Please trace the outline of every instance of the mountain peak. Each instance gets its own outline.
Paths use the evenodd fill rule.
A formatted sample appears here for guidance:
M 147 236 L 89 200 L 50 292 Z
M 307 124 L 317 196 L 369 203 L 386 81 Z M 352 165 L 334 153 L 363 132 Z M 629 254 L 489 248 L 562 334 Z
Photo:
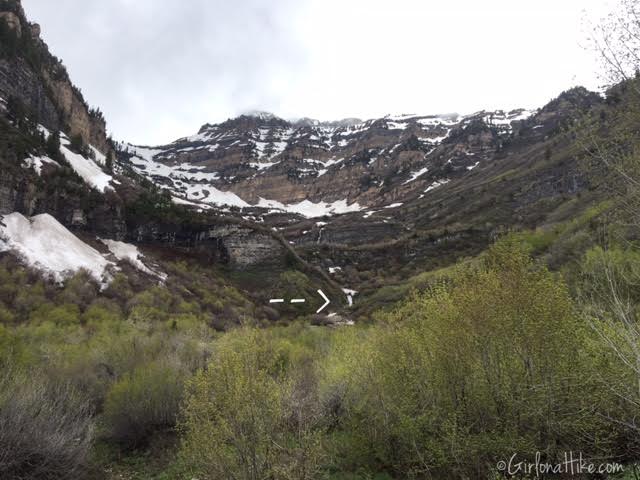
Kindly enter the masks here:
M 280 120 L 280 117 L 270 112 L 257 110 L 250 110 L 240 115 L 243 116 L 252 117 L 261 120 L 273 120 L 277 119 Z
M 232 118 L 230 118 L 223 122 L 216 124 L 207 123 L 201 127 L 199 134 L 204 133 L 213 128 L 237 128 L 241 130 L 252 129 L 260 127 L 287 127 L 291 124 L 285 120 L 269 112 L 261 111 L 249 111 Z
M 303 117 L 299 118 L 293 119 L 289 121 L 295 126 L 318 127 L 330 127 L 334 128 L 347 127 L 363 123 L 362 119 L 356 118 L 345 118 L 340 120 L 330 121 L 323 121 L 307 117 Z

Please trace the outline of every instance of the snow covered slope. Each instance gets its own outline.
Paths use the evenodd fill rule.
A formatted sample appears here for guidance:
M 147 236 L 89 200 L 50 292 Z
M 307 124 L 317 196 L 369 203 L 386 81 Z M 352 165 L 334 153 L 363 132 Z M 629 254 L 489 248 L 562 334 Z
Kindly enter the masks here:
M 61 139 L 61 152 L 65 158 L 76 172 L 86 183 L 95 188 L 103 194 L 107 189 L 112 189 L 111 185 L 113 178 L 104 172 L 100 166 L 93 160 L 76 153 L 69 149 L 70 142 L 64 135 Z M 92 148 L 94 155 L 99 152 Z
M 53 217 L 47 214 L 38 215 L 28 219 L 19 213 L 13 213 L 3 217 L 2 221 L 6 226 L 0 226 L 0 251 L 11 251 L 21 258 L 28 265 L 41 271 L 59 283 L 81 269 L 85 270 L 100 283 L 108 280 L 107 269 L 112 263 L 105 259 L 99 252 L 76 237 Z
M 126 261 L 128 262 L 137 269 L 151 276 L 155 276 L 164 281 L 167 277 L 167 274 L 156 272 L 143 263 L 142 259 L 143 257 L 137 246 L 123 242 L 114 240 L 102 239 L 101 241 L 106 245 L 111 253 L 119 260 Z
M 40 271 L 57 282 L 62 282 L 80 270 L 85 270 L 97 281 L 107 285 L 111 280 L 111 271 L 119 270 L 115 262 L 126 261 L 141 272 L 158 278 L 162 281 L 166 280 L 166 275 L 147 266 L 142 260 L 143 256 L 135 245 L 113 240 L 102 240 L 111 254 L 104 255 L 78 238 L 49 214 L 43 214 L 28 218 L 18 212 L 3 216 L 0 228 L 0 252 L 11 252 L 17 256 L 26 264 Z
M 258 206 L 266 209 L 299 214 L 307 218 L 314 218 L 359 211 L 363 208 L 357 203 L 348 205 L 346 200 L 338 201 L 331 203 L 321 202 L 315 203 L 305 200 L 297 204 L 292 204 L 286 205 L 273 200 L 260 199 Z
M 43 167 L 46 164 L 53 165 L 59 167 L 58 163 L 46 156 L 31 156 L 24 160 L 23 165 L 26 168 L 33 168 L 38 175 L 41 175 Z
M 380 208 L 423 195 L 434 182 L 459 177 L 482 164 L 535 113 L 520 109 L 512 111 L 479 112 L 469 115 L 398 115 L 363 121 L 321 122 L 308 119 L 288 121 L 263 112 L 245 115 L 214 125 L 207 124 L 195 135 L 183 138 L 165 146 L 149 147 L 120 144 L 119 151 L 134 170 L 170 192 L 179 203 L 201 205 L 205 208 L 213 206 L 247 208 L 258 207 L 273 211 L 294 213 L 311 218 L 359 211 L 368 208 Z

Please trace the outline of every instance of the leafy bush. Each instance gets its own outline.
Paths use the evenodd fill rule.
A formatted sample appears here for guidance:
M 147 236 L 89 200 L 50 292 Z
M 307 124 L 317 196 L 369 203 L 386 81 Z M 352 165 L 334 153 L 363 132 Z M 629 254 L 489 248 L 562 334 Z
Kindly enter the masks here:
M 268 334 L 254 330 L 243 330 L 226 335 L 219 343 L 207 370 L 201 371 L 190 381 L 182 421 L 183 442 L 181 457 L 185 464 L 190 465 L 197 478 L 208 479 L 228 478 L 247 479 L 267 478 L 301 480 L 317 478 L 318 464 L 321 457 L 320 434 L 313 386 L 305 385 L 302 379 L 287 375 L 286 368 L 291 351 L 285 345 L 270 339 Z
M 585 452 L 601 453 L 609 448 L 609 438 L 616 431 L 595 414 L 591 396 L 598 386 L 594 379 L 594 357 L 591 349 L 592 333 L 575 313 L 565 286 L 543 267 L 537 265 L 510 239 L 494 246 L 487 254 L 482 265 L 460 271 L 452 280 L 453 286 L 437 286 L 422 294 L 417 294 L 394 312 L 380 318 L 383 324 L 370 330 L 363 339 L 363 333 L 349 335 L 328 360 L 329 383 L 325 388 L 340 414 L 337 419 L 340 429 L 334 436 L 334 449 L 343 465 L 366 465 L 371 472 L 385 469 L 402 478 L 429 475 L 445 478 L 487 478 L 496 460 L 514 452 L 542 451 L 551 459 L 565 450 L 583 448 Z M 601 399 L 605 403 L 606 391 L 600 384 Z M 347 392 L 336 399 L 335 392 Z
M 640 377 L 640 332 L 638 328 L 640 317 L 640 292 L 638 288 L 640 280 L 640 252 L 632 248 L 623 248 L 613 245 L 607 250 L 597 247 L 592 248 L 585 254 L 581 267 L 578 289 L 582 301 L 581 305 L 590 325 L 598 335 L 601 352 L 601 356 L 598 373 L 604 380 L 608 390 L 615 393 L 618 403 L 606 403 L 605 416 L 614 424 L 628 425 L 632 430 L 631 439 L 626 439 L 621 442 L 625 445 L 625 452 L 635 456 L 640 455 L 640 442 L 637 437 L 636 419 L 640 400 L 640 392 L 638 388 Z
M 137 368 L 131 374 L 127 373 L 113 385 L 107 396 L 103 417 L 107 436 L 125 448 L 134 448 L 144 445 L 153 433 L 163 430 L 170 429 L 175 426 L 183 390 L 184 374 L 174 368 L 159 363 L 143 365 Z
M 65 304 L 60 306 L 56 306 L 48 303 L 42 305 L 33 312 L 29 320 L 35 324 L 49 322 L 59 325 L 69 325 L 79 323 L 80 319 L 80 314 L 78 306 L 74 304 Z

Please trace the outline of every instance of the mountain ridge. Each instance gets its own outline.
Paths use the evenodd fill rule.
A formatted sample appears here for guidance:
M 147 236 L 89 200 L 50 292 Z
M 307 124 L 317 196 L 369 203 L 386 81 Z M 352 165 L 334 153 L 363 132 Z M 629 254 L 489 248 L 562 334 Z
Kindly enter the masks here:
M 402 184 L 407 185 L 425 173 L 431 160 L 425 158 L 450 137 L 455 137 L 460 129 L 466 129 L 479 119 L 492 136 L 498 137 L 510 133 L 513 126 L 536 113 L 518 109 L 509 112 L 499 111 L 492 112 L 482 111 L 467 115 L 396 115 L 347 124 L 343 121 L 329 122 L 290 122 L 273 115 L 241 115 L 217 124 L 205 124 L 196 135 L 179 139 L 165 146 L 151 147 L 123 145 L 124 154 L 137 172 L 152 179 L 165 167 L 180 167 L 182 180 L 173 182 L 170 173 L 164 180 L 180 200 L 222 206 L 229 200 L 215 191 L 208 196 L 206 186 L 225 192 L 232 192 L 244 201 L 232 200 L 227 205 L 244 207 L 258 204 L 262 201 L 295 204 L 305 201 L 331 203 L 341 201 L 369 206 L 382 206 L 373 193 L 349 192 L 348 185 L 340 180 L 337 170 L 346 169 L 359 176 L 374 174 L 376 178 L 369 181 L 380 187 L 398 163 L 406 163 L 407 171 Z M 325 198 L 319 191 L 330 185 L 340 187 L 349 194 L 342 198 L 337 191 Z M 457 168 L 475 168 L 477 162 L 463 162 Z M 443 178 L 433 178 L 429 186 L 436 188 Z M 411 157 L 403 152 L 413 152 L 413 159 L 398 161 L 399 157 Z M 181 181 L 189 178 L 194 179 L 196 183 Z M 188 171 L 198 172 L 190 178 Z M 282 185 L 287 185 L 286 191 L 281 190 Z M 321 179 L 326 173 L 328 181 Z M 358 168 L 364 163 L 367 168 Z

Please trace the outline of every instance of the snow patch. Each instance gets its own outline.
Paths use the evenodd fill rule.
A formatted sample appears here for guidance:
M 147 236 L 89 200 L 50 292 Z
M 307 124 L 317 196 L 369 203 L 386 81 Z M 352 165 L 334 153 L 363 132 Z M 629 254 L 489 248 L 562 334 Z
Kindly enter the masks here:
M 373 121 L 367 121 L 367 122 L 350 125 L 346 127 L 342 128 L 339 134 L 341 136 L 348 136 L 368 130 L 372 122 Z
M 450 180 L 448 179 L 442 179 L 434 182 L 423 192 L 426 193 L 434 189 L 449 183 Z
M 131 159 L 134 169 L 139 174 L 149 177 L 155 175 L 189 182 L 214 181 L 219 179 L 218 172 L 202 172 L 203 166 L 197 166 L 184 162 L 175 166 L 169 166 L 154 160 L 154 157 L 162 151 L 142 147 L 128 146 L 133 149 L 134 155 Z
M 106 239 L 101 239 L 102 243 L 104 243 L 112 254 L 119 260 L 129 262 L 132 266 L 146 274 L 160 278 L 162 281 L 166 280 L 167 276 L 166 274 L 157 272 L 147 267 L 141 260 L 143 256 L 137 246 L 118 241 Z
M 344 158 L 333 158 L 329 160 L 325 161 L 318 160 L 309 158 L 303 160 L 303 162 L 321 165 L 323 168 L 318 171 L 317 177 L 324 175 L 332 165 L 338 164 L 344 161 Z
M 210 204 L 221 206 L 234 206 L 242 208 L 251 206 L 231 191 L 221 191 L 210 185 L 205 185 L 200 187 L 200 190 L 191 188 L 187 193 L 187 200 L 196 200 Z
M 405 181 L 403 185 L 405 185 L 412 182 L 418 178 L 419 177 L 428 172 L 428 169 L 429 168 L 425 167 L 417 171 L 411 173 L 411 177 L 406 181 Z
M 408 124 L 394 121 L 388 121 L 386 122 L 388 129 L 393 130 L 403 130 L 407 128 Z
M 133 154 L 140 158 L 148 161 L 152 161 L 155 156 L 163 152 L 163 150 L 158 149 L 154 149 L 146 147 L 138 146 L 127 144 L 125 147 L 126 151 L 130 152 L 133 151 Z
M 349 307 L 353 306 L 353 298 L 358 292 L 354 290 L 345 288 L 342 288 L 343 293 L 346 295 Z
M 78 175 L 88 184 L 95 188 L 103 194 L 108 189 L 113 189 L 110 185 L 113 179 L 110 175 L 106 174 L 93 160 L 85 158 L 81 155 L 71 151 L 68 147 L 70 143 L 66 138 L 62 138 L 60 150 L 67 161 Z
M 448 136 L 449 132 L 445 133 L 447 134 L 438 137 L 428 138 L 429 137 L 420 138 L 418 139 L 422 142 L 429 145 L 438 145 L 444 141 Z
M 101 165 L 106 165 L 106 156 L 97 149 L 91 145 L 89 145 L 89 147 L 93 154 L 96 161 Z
M 256 168 L 260 171 L 271 168 L 272 166 L 276 165 L 281 162 L 262 162 L 264 163 L 257 162 L 253 162 L 249 164 L 251 167 Z
M 193 206 L 206 209 L 211 208 L 207 205 L 205 205 L 198 203 L 188 201 L 179 197 L 172 197 L 172 201 L 173 203 L 178 205 Z
M 0 226 L 0 251 L 13 251 L 26 263 L 50 276 L 57 282 L 61 282 L 83 268 L 95 279 L 100 282 L 107 282 L 111 279 L 106 272 L 107 268 L 113 264 L 105 259 L 99 252 L 76 237 L 53 217 L 47 214 L 43 214 L 28 218 L 16 212 L 3 217 L 3 222 L 6 226 Z
M 39 176 L 41 175 L 43 164 L 47 163 L 48 164 L 52 164 L 58 167 L 61 167 L 57 162 L 46 156 L 32 156 L 24 160 L 23 165 L 27 168 L 33 168 Z
M 518 109 L 509 112 L 505 112 L 501 110 L 485 114 L 483 118 L 484 121 L 489 124 L 499 126 L 506 126 L 510 127 L 512 122 L 518 121 L 522 121 L 527 119 L 537 112 L 535 110 Z
M 312 218 L 360 211 L 362 209 L 358 203 L 348 205 L 347 200 L 339 200 L 332 203 L 321 202 L 316 203 L 306 200 L 296 204 L 284 204 L 278 201 L 261 198 L 256 206 L 263 208 L 279 210 L 292 213 L 296 213 L 308 218 Z
M 414 121 L 424 128 L 436 127 L 440 126 L 449 127 L 457 124 L 461 119 L 460 115 L 456 114 L 451 114 L 447 115 L 431 115 L 423 117 L 417 118 Z
M 162 151 L 143 147 L 130 146 L 126 147 L 134 152 L 131 161 L 137 173 L 147 177 L 160 176 L 174 180 L 175 184 L 184 190 L 183 197 L 174 196 L 173 201 L 177 204 L 196 206 L 201 206 L 190 201 L 197 201 L 212 205 L 246 207 L 251 206 L 235 194 L 231 192 L 219 190 L 207 182 L 211 182 L 220 179 L 217 172 L 201 172 L 205 167 L 184 163 L 174 166 L 168 166 L 154 160 L 153 158 Z
M 466 168 L 468 171 L 472 170 L 478 166 L 480 162 L 478 160 L 474 165 L 466 167 Z

